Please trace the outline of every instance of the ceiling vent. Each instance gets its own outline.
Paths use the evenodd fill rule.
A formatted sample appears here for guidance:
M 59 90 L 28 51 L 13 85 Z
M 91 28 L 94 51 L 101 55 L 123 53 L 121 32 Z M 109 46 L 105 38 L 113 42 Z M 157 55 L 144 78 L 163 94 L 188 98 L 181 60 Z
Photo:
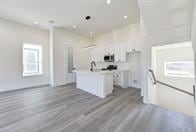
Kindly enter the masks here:
M 86 16 L 85 18 L 86 20 L 90 20 L 91 18 L 91 16 Z

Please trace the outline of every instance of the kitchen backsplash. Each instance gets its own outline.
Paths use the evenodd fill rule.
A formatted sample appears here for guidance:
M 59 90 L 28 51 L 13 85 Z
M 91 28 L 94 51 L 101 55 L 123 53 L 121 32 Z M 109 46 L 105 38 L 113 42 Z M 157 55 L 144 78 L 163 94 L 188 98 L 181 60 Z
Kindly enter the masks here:
M 97 63 L 96 65 L 96 69 L 100 69 L 105 68 L 109 65 L 117 65 L 119 71 L 120 70 L 128 70 L 129 68 L 129 62 L 117 62 L 119 63 L 111 62 L 106 62 L 102 63 Z

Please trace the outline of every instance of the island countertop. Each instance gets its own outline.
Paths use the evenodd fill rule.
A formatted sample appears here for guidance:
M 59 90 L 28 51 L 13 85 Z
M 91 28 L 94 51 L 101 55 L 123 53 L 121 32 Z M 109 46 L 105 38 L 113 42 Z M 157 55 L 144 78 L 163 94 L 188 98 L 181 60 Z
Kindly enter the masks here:
M 72 72 L 79 73 L 92 74 L 111 74 L 115 73 L 115 71 L 111 71 L 107 70 L 103 71 L 104 70 L 96 70 L 92 71 L 88 70 L 75 70 Z

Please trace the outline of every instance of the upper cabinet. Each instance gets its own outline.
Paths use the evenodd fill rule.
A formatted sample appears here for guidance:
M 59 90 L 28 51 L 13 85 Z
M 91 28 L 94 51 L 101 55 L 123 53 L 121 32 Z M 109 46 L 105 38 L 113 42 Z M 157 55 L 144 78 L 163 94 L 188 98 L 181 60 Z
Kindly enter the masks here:
M 126 53 L 132 52 L 136 52 L 141 51 L 141 43 L 140 39 L 135 39 L 133 40 L 132 40 L 125 42 L 117 44 L 104 46 L 103 47 L 99 47 L 91 50 L 91 60 L 99 63 L 100 62 L 104 62 L 104 56 L 107 55 L 113 55 L 114 53 L 115 58 L 115 62 L 123 62 L 127 61 L 127 57 Z
M 139 39 L 133 39 L 135 40 L 131 40 L 126 43 L 126 48 L 127 46 L 126 51 L 129 52 L 136 52 L 141 51 L 141 40 Z
M 110 46 L 104 46 L 104 55 L 113 55 L 115 51 L 115 47 L 112 45 L 108 45 Z
M 115 53 L 114 51 L 115 58 L 115 62 L 123 62 L 124 60 L 124 62 L 127 60 L 126 55 L 126 45 L 122 44 L 118 44 L 114 45 L 114 47 L 115 51 L 114 49 Z
M 104 48 L 94 48 L 96 49 L 92 49 L 91 52 L 91 61 L 100 62 L 104 62 Z

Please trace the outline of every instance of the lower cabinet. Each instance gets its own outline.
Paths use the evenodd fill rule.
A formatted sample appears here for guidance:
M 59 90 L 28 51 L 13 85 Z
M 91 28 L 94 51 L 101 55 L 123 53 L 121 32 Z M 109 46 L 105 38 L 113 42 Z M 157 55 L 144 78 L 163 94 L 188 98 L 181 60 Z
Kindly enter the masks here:
M 123 88 L 127 88 L 128 86 L 128 80 L 129 76 L 128 78 L 129 72 L 128 70 L 124 70 L 122 71 L 116 71 L 113 78 L 114 78 L 114 85 L 119 86 Z

